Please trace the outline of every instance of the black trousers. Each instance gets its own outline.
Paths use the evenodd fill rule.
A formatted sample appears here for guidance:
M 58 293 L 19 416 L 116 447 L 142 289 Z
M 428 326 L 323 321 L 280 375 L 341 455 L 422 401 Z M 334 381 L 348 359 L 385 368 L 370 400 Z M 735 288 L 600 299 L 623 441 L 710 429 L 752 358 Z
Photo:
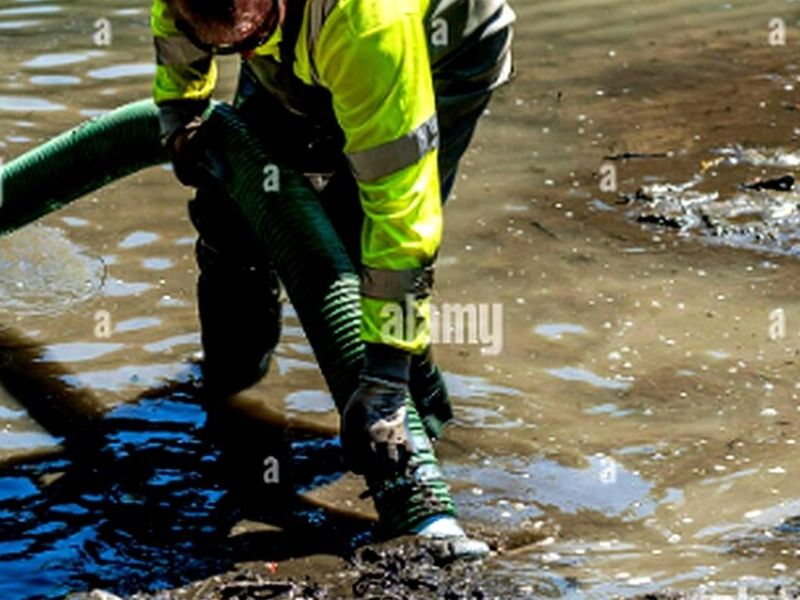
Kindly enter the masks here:
M 206 384 L 222 392 L 233 393 L 256 383 L 267 371 L 272 353 L 279 340 L 281 326 L 278 278 L 245 219 L 233 201 L 200 190 L 189 204 L 190 217 L 199 235 L 196 249 L 198 268 L 198 305 L 204 353 L 203 371 Z M 325 175 L 313 179 L 326 182 L 319 192 L 320 201 L 354 264 L 360 264 L 360 234 L 364 216 L 359 201 L 358 187 L 343 153 L 340 134 L 330 131 L 288 110 L 259 84 L 245 62 L 242 70 L 235 104 L 241 116 L 270 152 L 288 166 L 304 173 Z M 496 61 L 509 51 L 510 31 L 504 31 L 478 43 L 448 63 L 434 80 L 440 131 L 439 169 L 444 204 L 455 182 L 458 165 L 472 138 L 479 118 L 490 100 L 492 90 L 460 75 L 474 72 L 480 61 Z M 438 437 L 438 429 L 451 415 L 444 385 L 429 356 L 415 357 L 412 367 L 412 395 L 418 402 L 423 420 L 433 436 Z M 431 380 L 437 380 L 440 384 L 431 386 Z

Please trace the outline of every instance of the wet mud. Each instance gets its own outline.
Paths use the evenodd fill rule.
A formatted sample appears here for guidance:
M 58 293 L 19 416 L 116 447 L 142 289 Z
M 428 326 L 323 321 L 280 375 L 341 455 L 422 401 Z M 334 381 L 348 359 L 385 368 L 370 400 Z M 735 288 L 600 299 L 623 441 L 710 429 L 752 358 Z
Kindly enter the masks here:
M 334 576 L 319 578 L 308 575 L 308 565 L 301 562 L 294 564 L 261 563 L 244 566 L 232 572 L 210 578 L 173 591 L 153 594 L 134 594 L 130 600 L 219 600 L 271 598 L 287 600 L 335 600 L 340 599 L 389 600 L 483 600 L 491 597 L 481 582 L 481 569 L 477 564 L 449 561 L 435 545 L 424 545 L 412 539 L 362 548 L 348 559 L 342 559 Z M 68 600 L 93 600 L 99 600 L 105 590 L 96 590 L 92 593 L 71 595 Z

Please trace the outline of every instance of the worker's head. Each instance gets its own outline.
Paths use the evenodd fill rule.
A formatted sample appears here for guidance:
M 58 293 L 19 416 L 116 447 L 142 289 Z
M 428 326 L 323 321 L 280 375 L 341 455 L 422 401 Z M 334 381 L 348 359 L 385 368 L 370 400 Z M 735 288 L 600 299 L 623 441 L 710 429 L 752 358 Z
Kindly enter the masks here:
M 233 53 L 251 50 L 265 41 L 276 29 L 283 19 L 284 13 L 283 0 L 170 0 L 176 15 L 177 26 L 198 44 L 212 48 L 219 53 Z

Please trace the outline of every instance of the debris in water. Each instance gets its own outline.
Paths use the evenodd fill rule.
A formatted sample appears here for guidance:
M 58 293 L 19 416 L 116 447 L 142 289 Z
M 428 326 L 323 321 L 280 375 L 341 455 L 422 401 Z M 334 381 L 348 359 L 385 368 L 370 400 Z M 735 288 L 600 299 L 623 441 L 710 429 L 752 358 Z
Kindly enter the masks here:
M 780 149 L 771 151 L 750 149 L 735 146 L 716 151 L 722 156 L 703 162 L 699 172 L 683 183 L 658 183 L 646 185 L 624 198 L 633 209 L 632 215 L 638 222 L 677 230 L 684 235 L 696 232 L 729 245 L 772 251 L 777 253 L 800 255 L 800 193 L 794 176 L 789 174 L 763 175 L 763 167 L 783 168 L 800 165 L 800 152 L 792 153 Z M 708 176 L 710 169 L 722 166 L 737 167 L 745 172 L 724 173 L 745 182 L 736 184 L 732 189 L 708 189 L 710 181 L 720 188 L 724 179 L 717 171 Z M 759 172 L 753 177 L 754 166 L 759 167 Z
M 445 598 L 449 600 L 480 600 L 488 597 L 478 582 L 479 572 L 476 564 L 462 561 L 452 561 L 445 550 L 434 543 L 424 543 L 413 539 L 399 544 L 393 542 L 380 546 L 368 546 L 357 553 L 354 562 L 360 576 L 353 585 L 354 598 L 382 598 L 420 600 Z
M 735 144 L 733 146 L 717 150 L 717 152 L 723 159 L 722 163 L 733 166 L 737 166 L 741 164 L 759 167 L 796 167 L 800 166 L 800 151 L 791 152 L 781 148 L 772 150 L 748 148 Z
M 659 152 L 655 153 L 641 152 L 624 152 L 617 154 L 604 156 L 604 159 L 613 161 L 637 159 L 666 158 L 673 156 L 670 152 Z
M 744 189 L 760 191 L 763 190 L 786 191 L 791 191 L 795 185 L 795 178 L 790 175 L 783 175 L 785 176 L 766 180 L 757 180 L 751 183 L 743 184 L 742 187 Z

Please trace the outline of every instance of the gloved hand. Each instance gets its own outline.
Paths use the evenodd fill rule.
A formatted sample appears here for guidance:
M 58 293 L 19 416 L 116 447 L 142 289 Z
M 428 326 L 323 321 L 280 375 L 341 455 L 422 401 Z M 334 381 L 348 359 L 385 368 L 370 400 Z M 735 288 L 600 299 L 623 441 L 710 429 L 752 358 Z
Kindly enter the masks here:
M 178 180 L 185 185 L 208 190 L 220 185 L 224 180 L 224 166 L 203 128 L 203 120 L 197 117 L 175 131 L 166 139 L 165 144 Z
M 410 354 L 398 349 L 378 344 L 367 344 L 364 366 L 359 379 L 359 387 L 348 402 L 342 416 L 341 437 L 346 462 L 349 468 L 359 474 L 377 473 L 383 476 L 399 475 L 404 473 L 413 449 L 407 421 L 407 411 L 406 402 L 410 399 L 409 384 Z

